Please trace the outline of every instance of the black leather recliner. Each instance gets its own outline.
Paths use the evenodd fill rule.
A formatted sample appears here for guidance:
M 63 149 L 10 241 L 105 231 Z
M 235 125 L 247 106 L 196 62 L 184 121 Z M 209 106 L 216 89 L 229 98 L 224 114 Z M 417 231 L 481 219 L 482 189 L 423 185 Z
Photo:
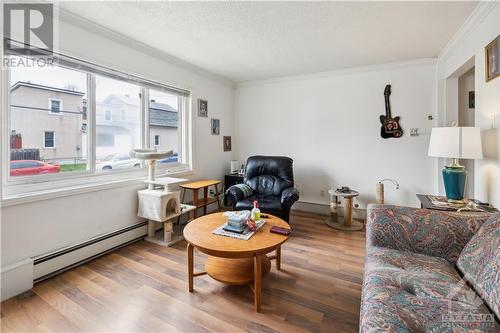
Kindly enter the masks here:
M 293 160 L 287 157 L 273 156 L 252 156 L 247 160 L 244 184 L 240 184 L 234 185 L 227 189 L 226 194 L 228 204 L 236 210 L 252 210 L 254 200 L 259 201 L 260 210 L 264 213 L 268 213 L 279 217 L 288 222 L 292 205 L 299 199 L 299 192 L 294 188 L 293 167 Z

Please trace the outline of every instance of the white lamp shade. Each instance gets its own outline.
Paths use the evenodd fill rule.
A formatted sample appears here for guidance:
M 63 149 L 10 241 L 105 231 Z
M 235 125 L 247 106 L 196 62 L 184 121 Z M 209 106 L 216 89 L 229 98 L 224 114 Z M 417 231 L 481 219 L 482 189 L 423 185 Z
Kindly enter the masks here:
M 437 128 L 432 128 L 428 152 L 429 156 L 449 158 L 470 159 L 481 159 L 483 156 L 482 152 L 481 135 L 480 128 L 476 127 L 441 127 Z

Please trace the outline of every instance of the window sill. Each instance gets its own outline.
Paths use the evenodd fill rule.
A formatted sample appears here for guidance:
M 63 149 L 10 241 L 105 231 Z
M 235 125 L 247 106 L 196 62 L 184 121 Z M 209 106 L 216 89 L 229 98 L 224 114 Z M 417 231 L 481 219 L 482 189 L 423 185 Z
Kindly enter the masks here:
M 131 177 L 120 179 L 119 180 L 103 181 L 90 184 L 80 184 L 78 185 L 61 187 L 53 189 L 19 194 L 15 194 L 3 196 L 2 200 L 0 202 L 0 207 L 6 207 L 20 205 L 40 201 L 81 194 L 128 186 L 146 184 L 144 183 L 145 177 L 143 176 L 131 176 Z M 170 177 L 185 177 L 194 175 L 193 170 L 185 170 L 181 171 L 164 173 L 156 176 L 161 177 L 167 176 Z

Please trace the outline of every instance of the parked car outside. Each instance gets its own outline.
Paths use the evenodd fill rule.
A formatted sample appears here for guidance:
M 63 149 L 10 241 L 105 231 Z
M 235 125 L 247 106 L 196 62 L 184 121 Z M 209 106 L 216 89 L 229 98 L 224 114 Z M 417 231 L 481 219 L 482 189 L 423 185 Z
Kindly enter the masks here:
M 56 164 L 49 164 L 41 161 L 33 160 L 15 160 L 10 162 L 10 176 L 21 176 L 36 175 L 52 173 L 60 173 L 60 165 Z
M 102 161 L 97 163 L 96 168 L 98 170 L 109 170 L 122 169 L 139 168 L 143 167 L 140 160 L 131 158 L 128 154 L 119 154 L 117 155 L 112 155 L 107 157 Z
M 170 163 L 179 161 L 178 160 L 178 153 L 174 153 L 174 154 L 164 159 L 158 160 L 159 161 L 157 163 L 161 164 L 166 163 Z

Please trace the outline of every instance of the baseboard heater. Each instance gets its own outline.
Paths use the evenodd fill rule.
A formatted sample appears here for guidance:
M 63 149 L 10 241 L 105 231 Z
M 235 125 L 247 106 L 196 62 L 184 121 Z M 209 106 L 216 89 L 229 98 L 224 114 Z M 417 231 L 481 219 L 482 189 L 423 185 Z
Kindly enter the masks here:
M 122 247 L 138 241 L 147 236 L 147 220 L 94 238 L 76 245 L 65 248 L 34 258 L 34 283 L 36 283 L 56 275 Z

